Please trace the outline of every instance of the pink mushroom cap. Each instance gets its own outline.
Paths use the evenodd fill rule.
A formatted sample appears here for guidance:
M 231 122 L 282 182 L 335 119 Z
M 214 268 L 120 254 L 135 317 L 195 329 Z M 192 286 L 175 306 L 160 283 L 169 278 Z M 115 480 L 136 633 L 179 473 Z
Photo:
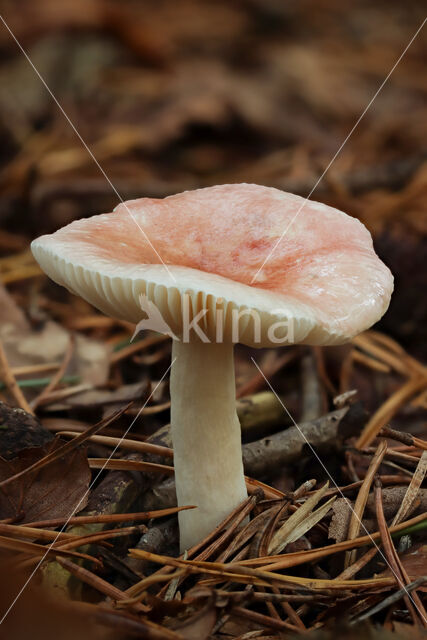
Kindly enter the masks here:
M 393 275 L 375 253 L 370 233 L 360 221 L 332 207 L 272 188 L 251 184 L 230 184 L 184 192 L 162 199 L 141 198 L 120 204 L 113 212 L 75 221 L 54 233 L 40 237 L 32 243 L 33 254 L 43 269 L 53 280 L 79 295 L 110 316 L 137 322 L 145 316 L 139 301 L 142 294 L 155 304 L 171 329 L 179 335 L 182 323 L 182 298 L 185 293 L 190 296 L 193 317 L 202 309 L 208 310 L 201 323 L 209 336 L 214 336 L 218 308 L 227 319 L 233 310 L 254 310 L 261 318 L 261 340 L 254 345 L 253 319 L 242 312 L 239 327 L 239 342 L 255 346 L 269 346 L 270 339 L 266 329 L 274 323 L 286 319 L 293 322 L 293 342 L 312 344 L 335 344 L 347 341 L 379 320 L 388 307 L 393 287 Z M 224 340 L 230 339 L 229 324 L 226 320 Z M 255 275 L 271 251 L 271 255 L 254 280 Z

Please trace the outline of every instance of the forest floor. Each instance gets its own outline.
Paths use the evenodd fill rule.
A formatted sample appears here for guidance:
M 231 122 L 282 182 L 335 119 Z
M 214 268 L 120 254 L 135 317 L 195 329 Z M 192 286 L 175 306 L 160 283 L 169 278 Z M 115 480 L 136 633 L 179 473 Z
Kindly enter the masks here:
M 158 640 L 286 638 L 310 631 L 313 637 L 419 638 L 425 633 L 427 577 L 427 452 L 427 321 L 426 276 L 427 190 L 425 29 L 421 31 L 370 106 L 373 97 L 424 20 L 423 3 L 358 2 L 349 7 L 338 1 L 289 3 L 266 0 L 204 2 L 76 0 L 29 2 L 4 2 L 3 18 L 61 106 L 53 98 L 5 26 L 0 27 L 0 225 L 0 637 L 10 639 L 54 637 L 100 639 L 136 637 Z M 108 318 L 48 280 L 33 259 L 28 245 L 35 236 L 53 231 L 79 217 L 112 210 L 120 198 L 159 197 L 202 186 L 235 182 L 260 183 L 317 199 L 359 218 L 371 231 L 377 253 L 395 275 L 395 290 L 389 311 L 378 325 L 341 347 L 236 348 L 237 409 L 242 426 L 244 461 L 249 497 L 221 526 L 184 556 L 180 557 L 169 423 L 170 398 L 166 372 L 170 364 L 171 340 L 146 331 L 131 343 L 134 326 Z M 253 354 L 272 388 L 253 365 Z

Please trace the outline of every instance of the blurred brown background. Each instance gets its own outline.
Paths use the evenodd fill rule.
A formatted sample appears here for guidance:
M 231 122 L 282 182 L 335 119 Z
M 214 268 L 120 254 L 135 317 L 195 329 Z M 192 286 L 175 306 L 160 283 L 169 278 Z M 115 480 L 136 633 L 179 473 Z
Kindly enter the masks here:
M 157 197 L 216 183 L 257 182 L 307 196 L 425 18 L 425 3 L 420 0 L 210 0 L 2 0 L 1 15 L 99 163 L 100 170 L 4 24 L 0 25 L 0 342 L 25 394 L 0 394 L 15 405 L 30 402 L 52 434 L 67 425 L 84 430 L 118 404 L 140 398 L 161 379 L 170 361 L 170 344 L 161 342 L 128 344 L 133 327 L 107 319 L 42 275 L 29 250 L 30 240 L 80 217 L 112 210 L 120 198 Z M 384 405 L 393 399 L 392 426 L 425 438 L 425 371 L 417 360 L 427 357 L 426 239 L 427 231 L 427 122 L 426 25 L 311 196 L 360 218 L 373 233 L 376 250 L 394 273 L 396 288 L 389 311 L 380 323 L 381 341 L 367 337 L 335 350 L 267 350 L 256 358 L 296 420 L 321 419 L 339 391 L 357 390 L 351 427 L 366 428 L 366 409 L 375 432 L 383 425 Z M 88 611 L 65 613 L 45 601 L 34 579 L 6 621 L 6 640 L 56 637 L 59 626 L 63 638 L 89 637 Z M 165 507 L 170 493 L 155 492 L 156 505 L 139 505 L 139 499 L 150 500 L 152 480 L 131 480 L 118 501 L 115 487 L 131 474 L 114 471 L 95 487 L 89 498 L 98 510 L 123 512 Z M 348 448 L 341 436 L 332 444 L 327 440 L 322 457 L 339 485 L 365 477 L 370 457 Z M 306 455 L 293 466 L 267 467 L 274 487 L 288 491 L 310 478 L 325 482 L 324 467 Z M 130 435 L 145 439 L 169 422 L 169 392 L 164 382 Z M 263 390 L 263 382 L 245 351 L 236 352 L 237 391 L 240 398 Z M 337 621 L 344 610 L 361 612 L 385 595 L 376 591 L 372 602 L 361 592 L 364 603 L 354 594 L 344 602 L 338 592 L 325 618 L 337 638 Z M 29 444 L 33 434 L 26 421 L 13 420 L 9 435 L 0 437 L 9 457 Z M 6 611 L 26 579 L 7 565 L 0 591 L 0 610 Z M 392 461 L 385 471 L 411 478 L 417 459 L 398 452 L 399 466 Z M 336 559 L 301 572 L 320 577 L 337 575 Z M 248 442 L 287 425 L 282 409 L 276 423 L 244 436 Z M 62 473 L 55 487 L 65 497 L 76 484 L 76 475 Z M 127 413 L 106 435 L 122 436 L 131 424 Z M 328 544 L 324 523 L 307 545 Z M 176 528 L 168 526 L 165 547 L 168 555 L 176 539 Z M 91 638 L 117 637 L 121 629 L 110 631 L 94 629 Z M 424 573 L 422 552 L 411 550 L 413 564 Z M 51 378 L 39 378 L 43 365 L 57 363 Z M 106 565 L 100 575 L 113 582 L 120 573 Z M 319 610 L 308 606 L 303 622 L 312 625 Z M 43 509 L 43 501 L 29 491 L 26 500 Z M 98 458 L 111 452 L 103 446 L 89 451 Z M 38 446 L 52 436 L 42 429 Z M 270 466 L 270 448 L 265 446 L 264 458 Z M 403 608 L 394 604 L 398 622 Z M 140 406 L 131 406 L 128 413 L 136 415 Z M 242 617 L 234 630 L 241 636 Z M 127 553 L 121 540 L 118 554 Z M 409 358 L 399 344 L 417 359 Z M 390 626 L 391 608 L 385 622 Z
M 107 0 L 21 0 L 17 2 L 4 1 L 1 14 L 124 200 L 142 196 L 163 196 L 186 189 L 226 182 L 256 182 L 307 195 L 424 19 L 424 2 L 368 2 L 257 0 L 220 1 L 160 0 L 111 2 Z M 425 145 L 427 76 L 425 72 L 426 28 L 420 34 L 312 196 L 360 218 L 374 234 L 377 250 L 396 275 L 396 294 L 382 327 L 418 356 L 426 349 L 425 257 L 427 154 Z M 78 217 L 111 210 L 119 199 L 4 26 L 0 24 L 0 138 L 0 250 L 3 257 L 20 251 L 27 287 L 35 286 L 37 269 L 26 250 L 32 237 L 55 229 Z M 0 275 L 6 284 L 15 281 L 9 267 L 0 267 Z

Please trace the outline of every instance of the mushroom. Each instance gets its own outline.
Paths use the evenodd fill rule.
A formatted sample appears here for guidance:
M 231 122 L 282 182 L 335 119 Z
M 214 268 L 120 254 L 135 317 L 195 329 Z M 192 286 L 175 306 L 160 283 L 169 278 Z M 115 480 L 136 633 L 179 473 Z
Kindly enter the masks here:
M 40 237 L 32 243 L 32 251 L 40 266 L 51 278 L 110 316 L 137 323 L 147 316 L 160 316 L 160 331 L 167 327 L 172 335 L 171 420 L 178 505 L 195 504 L 197 508 L 179 513 L 181 550 L 188 548 L 202 539 L 247 496 L 242 464 L 240 428 L 236 412 L 233 345 L 237 342 L 254 347 L 284 346 L 288 344 L 331 345 L 344 343 L 379 320 L 388 306 L 393 286 L 393 276 L 374 251 L 371 236 L 362 223 L 337 209 L 272 188 L 251 184 L 231 184 L 185 192 L 162 199 L 141 198 L 120 204 L 113 212 L 75 221 L 53 234 Z

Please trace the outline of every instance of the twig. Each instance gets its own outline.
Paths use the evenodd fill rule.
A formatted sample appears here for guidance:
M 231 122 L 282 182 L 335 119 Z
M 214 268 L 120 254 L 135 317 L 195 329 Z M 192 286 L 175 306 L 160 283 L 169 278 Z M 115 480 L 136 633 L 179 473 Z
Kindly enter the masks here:
M 160 573 L 159 571 L 149 576 L 137 583 L 140 591 L 138 595 L 125 599 L 118 604 L 121 606 L 126 606 L 135 602 L 139 602 L 145 595 L 146 589 L 150 586 L 164 582 L 171 582 L 171 584 L 176 581 L 177 586 L 180 578 L 182 578 L 187 573 L 185 569 L 180 569 L 173 573 Z M 171 598 L 165 598 L 166 599 L 173 599 Z M 169 584 L 168 591 L 170 586 Z
M 48 405 L 81 393 L 87 391 L 93 390 L 93 385 L 89 383 L 82 383 L 82 384 L 69 387 L 61 389 L 56 389 L 52 391 L 47 395 L 45 395 L 43 399 L 39 401 L 39 405 Z M 70 381 L 67 375 L 63 381 Z
M 292 426 L 265 438 L 248 443 L 243 446 L 243 460 L 245 472 L 252 477 L 261 477 L 275 470 L 280 470 L 285 464 L 294 464 L 304 453 L 307 441 L 315 448 L 321 446 L 336 446 L 340 435 L 340 426 L 350 408 L 346 407 L 341 409 L 328 413 L 316 420 L 300 423 L 298 427 Z M 302 432 L 304 438 L 300 437 Z
M 383 427 L 379 433 L 381 436 L 395 440 L 399 441 L 406 445 L 427 450 L 427 442 L 408 433 L 399 431 L 388 427 Z

